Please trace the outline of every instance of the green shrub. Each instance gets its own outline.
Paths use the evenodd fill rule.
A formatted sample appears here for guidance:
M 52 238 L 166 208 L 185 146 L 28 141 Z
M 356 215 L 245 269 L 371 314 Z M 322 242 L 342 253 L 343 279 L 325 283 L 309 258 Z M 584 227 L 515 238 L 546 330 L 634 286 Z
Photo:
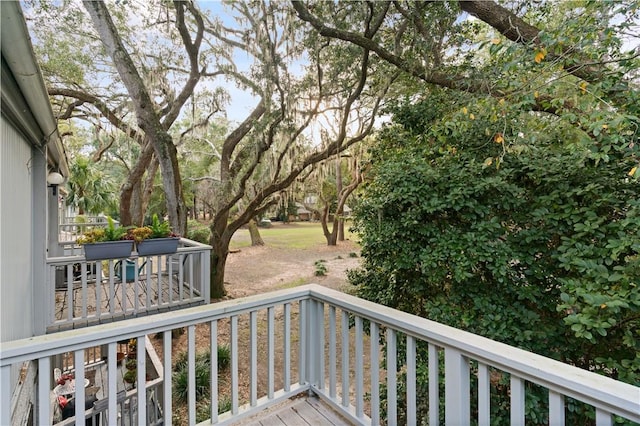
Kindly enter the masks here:
M 203 422 L 210 419 L 211 405 L 208 401 L 205 403 L 197 404 L 196 409 L 196 423 Z M 223 396 L 218 402 L 218 414 L 221 414 L 230 411 L 232 407 L 231 399 L 227 396 Z
M 195 384 L 196 398 L 199 399 L 210 394 L 209 384 L 210 386 L 210 363 L 205 361 L 202 357 L 197 357 L 195 364 Z M 189 380 L 187 363 L 185 362 L 180 364 L 180 368 L 176 369 L 173 374 L 173 395 L 178 402 L 186 403 L 188 399 L 188 386 Z
M 315 262 L 314 261 L 315 270 L 314 275 L 317 276 L 325 276 L 327 271 L 327 268 L 325 264 L 326 260 L 319 260 Z
M 196 353 L 195 360 L 196 390 L 196 395 L 198 398 L 209 395 L 210 373 L 211 358 L 209 350 Z M 174 394 L 177 400 L 186 403 L 188 390 L 188 366 L 187 351 L 180 353 L 176 358 L 174 365 L 173 379 L 174 387 Z M 219 345 L 217 349 L 218 357 L 218 371 L 222 371 L 228 368 L 230 364 L 230 349 L 228 345 Z
M 579 135 L 564 132 L 562 128 L 549 127 L 540 134 L 529 128 L 531 139 L 520 138 L 522 115 L 515 116 L 508 152 L 500 143 L 488 143 L 482 126 L 492 127 L 491 118 L 465 121 L 463 131 L 452 130 L 450 120 L 418 126 L 433 109 L 431 103 L 418 110 L 412 104 L 405 115 L 412 121 L 404 126 L 388 127 L 376 143 L 367 185 L 354 209 L 355 231 L 359 234 L 363 258 L 362 268 L 349 272 L 349 279 L 361 297 L 633 384 L 640 379 L 637 332 L 640 326 L 640 290 L 636 284 L 640 276 L 640 206 L 637 183 L 628 178 L 637 160 L 611 153 L 610 161 L 594 161 Z M 533 387 L 526 400 L 527 424 L 544 424 L 544 391 Z M 567 414 L 567 424 L 586 424 L 591 414 L 584 408 Z M 504 408 L 491 401 L 492 419 L 497 424 L 509 424 Z M 508 402 L 508 386 L 496 388 L 495 394 Z
M 218 370 L 224 370 L 228 368 L 230 363 L 230 347 L 227 345 L 218 345 L 217 349 L 218 357 Z M 179 353 L 174 362 L 174 370 L 185 369 L 187 366 L 187 357 L 188 353 L 186 351 Z M 208 364 L 210 364 L 210 351 L 208 350 L 197 352 L 195 357 L 196 363 L 201 362 Z
M 219 371 L 225 370 L 230 367 L 231 356 L 230 347 L 227 345 L 220 345 L 217 347 L 218 367 Z
M 189 220 L 188 225 L 187 238 L 204 244 L 209 244 L 210 238 L 210 231 L 208 227 L 195 220 Z

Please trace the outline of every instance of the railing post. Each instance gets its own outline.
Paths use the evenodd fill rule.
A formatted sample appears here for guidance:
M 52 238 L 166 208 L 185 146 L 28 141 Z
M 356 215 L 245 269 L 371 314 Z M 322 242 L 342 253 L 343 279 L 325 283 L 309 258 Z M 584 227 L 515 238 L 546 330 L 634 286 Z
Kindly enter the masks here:
M 231 401 L 232 404 L 231 411 L 234 416 L 238 413 L 239 403 L 238 386 L 239 382 L 238 369 L 238 316 L 234 314 L 231 318 L 230 332 L 231 348 L 231 388 L 232 392 Z
M 379 404 L 380 398 L 379 379 L 380 375 L 379 368 L 380 370 L 379 358 L 380 354 L 379 341 L 379 325 L 371 320 L 370 325 L 370 389 L 371 395 L 370 402 L 371 412 L 370 414 L 372 426 L 376 426 L 380 425 L 380 409 Z
M 208 250 L 201 253 L 201 263 L 200 261 L 201 268 L 201 272 L 202 286 L 201 290 L 204 297 L 205 304 L 209 304 L 211 299 L 210 290 L 210 275 L 208 272 L 210 269 L 210 253 Z
M 355 372 L 355 410 L 357 418 L 363 418 L 364 414 L 364 365 L 363 358 L 364 354 L 363 343 L 364 338 L 363 323 L 362 317 L 356 315 L 355 320 L 355 360 L 354 364 Z
M 49 422 L 50 406 L 49 400 L 50 398 L 49 393 L 52 388 L 51 383 L 51 375 L 52 370 L 51 365 L 51 359 L 48 357 L 43 357 L 38 360 L 38 393 L 37 400 L 38 410 L 36 414 L 36 419 L 34 424 L 46 424 Z M 2 406 L 6 406 L 3 403 Z
M 275 384 L 275 308 L 273 306 L 267 307 L 267 336 L 268 358 L 268 365 L 267 369 L 268 373 L 267 383 L 267 396 L 270 400 L 274 398 Z
M 612 415 L 608 412 L 600 409 L 596 409 L 596 416 L 595 418 L 596 422 L 596 426 L 610 426 L 613 424 Z
M 284 354 L 283 370 L 284 391 L 289 392 L 291 385 L 291 304 L 287 302 L 284 306 L 283 313 L 284 318 L 283 323 L 283 344 Z
M 0 404 L 3 408 L 0 412 L 0 424 L 5 425 L 11 425 L 11 394 L 12 396 L 11 387 L 11 365 L 7 365 L 0 367 Z
M 387 358 L 386 372 L 387 378 L 387 410 L 388 424 L 397 424 L 397 335 L 395 330 L 391 328 L 386 328 Z
M 117 424 L 117 377 L 118 373 L 117 362 L 117 343 L 111 342 L 108 346 L 108 357 L 107 361 L 108 365 L 107 376 L 108 389 L 105 389 L 105 392 L 108 392 L 108 415 L 107 424 L 110 425 Z M 171 426 L 170 421 L 164 424 Z
M 412 336 L 406 335 L 406 393 L 407 415 L 406 421 L 408 425 L 416 426 L 417 422 L 417 417 L 416 415 L 417 409 L 416 400 L 417 402 L 416 369 L 416 339 Z
M 490 426 L 490 372 L 488 366 L 483 363 L 478 363 L 478 426 Z
M 565 409 L 564 396 L 557 392 L 550 390 L 549 393 L 549 426 L 565 426 Z
M 428 371 L 429 379 L 428 377 L 429 395 L 429 426 L 438 426 L 439 424 L 440 399 L 439 390 L 439 352 L 438 347 L 431 343 L 428 343 Z
M 303 385 L 308 382 L 307 363 L 307 338 L 308 340 L 307 325 L 308 320 L 307 317 L 309 299 L 304 299 L 299 301 L 299 311 L 298 340 L 298 358 L 299 384 Z
M 343 407 L 348 407 L 350 403 L 350 386 L 349 382 L 350 366 L 349 347 L 350 343 L 349 338 L 349 314 L 345 310 L 341 310 L 341 366 L 342 396 L 341 401 Z M 390 420 L 389 424 L 395 424 Z
M 524 424 L 525 416 L 525 393 L 524 380 L 512 374 L 510 380 L 510 412 L 511 424 Z
M 196 373 L 195 369 L 196 355 L 196 345 L 195 343 L 196 337 L 194 324 L 187 327 L 187 352 L 188 374 L 188 418 L 189 424 L 195 424 L 196 420 Z M 143 400 L 139 394 L 139 402 Z M 138 355 L 140 355 L 140 351 L 138 351 Z
M 316 300 L 308 299 L 307 303 L 305 335 L 307 335 L 306 342 L 306 366 L 307 378 L 306 382 L 311 386 L 317 386 L 318 382 L 318 371 L 317 364 L 319 347 L 318 346 L 318 333 L 316 321 L 317 317 L 316 313 L 318 308 Z
M 316 336 L 317 360 L 316 364 L 317 372 L 316 377 L 318 384 L 318 388 L 323 391 L 325 390 L 325 326 L 324 307 L 324 303 L 316 300 L 316 322 L 315 320 Z
M 42 314 L 41 320 L 44 322 L 39 327 L 46 331 L 48 326 L 52 326 L 55 322 L 55 304 L 56 266 L 47 263 L 45 275 L 45 291 L 37 297 L 35 297 L 33 302 L 35 303 L 34 308 Z M 36 322 L 40 319 L 36 318 Z
M 210 415 L 211 422 L 214 424 L 218 422 L 218 397 L 219 399 L 218 390 L 218 320 L 210 321 L 210 350 L 211 356 L 210 369 L 210 396 L 211 400 Z M 171 343 L 168 344 L 167 352 L 171 352 Z M 170 371 L 170 364 L 165 367 L 165 371 Z M 171 340 L 165 333 L 165 339 Z M 169 395 L 171 390 L 169 387 L 168 391 Z
M 336 352 L 337 348 L 336 329 L 337 331 L 336 316 L 336 310 L 335 306 L 331 305 L 329 307 L 329 397 L 335 399 L 337 394 L 337 368 L 336 370 L 337 362 L 337 356 Z
M 458 350 L 447 346 L 445 349 L 445 421 L 446 425 L 457 425 L 468 424 L 470 421 L 470 393 L 469 364 L 468 359 Z
M 257 404 L 258 367 L 258 360 L 257 347 L 258 343 L 257 322 L 257 311 L 250 311 L 250 334 L 249 338 L 250 342 L 250 372 L 249 370 L 250 378 L 250 406 L 254 408 Z

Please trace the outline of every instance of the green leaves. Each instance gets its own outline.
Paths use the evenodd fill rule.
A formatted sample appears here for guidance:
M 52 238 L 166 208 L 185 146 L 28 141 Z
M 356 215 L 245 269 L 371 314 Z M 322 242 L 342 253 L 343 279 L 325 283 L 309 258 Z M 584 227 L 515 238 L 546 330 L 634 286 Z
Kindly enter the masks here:
M 635 159 L 617 156 L 615 161 L 594 161 L 579 133 L 536 123 L 517 114 L 506 113 L 502 144 L 495 143 L 495 132 L 477 131 L 492 125 L 492 108 L 501 104 L 480 101 L 465 112 L 460 105 L 425 103 L 398 106 L 398 123 L 385 129 L 372 153 L 373 163 L 368 184 L 356 211 L 354 226 L 362 238 L 363 268 L 349 275 L 360 296 L 558 359 L 634 383 L 640 378 L 640 363 L 637 358 L 640 318 L 640 189 L 626 176 Z M 486 158 L 502 160 L 499 168 L 487 164 Z M 472 125 L 467 116 L 470 110 L 479 111 Z M 419 114 L 428 105 L 440 114 Z

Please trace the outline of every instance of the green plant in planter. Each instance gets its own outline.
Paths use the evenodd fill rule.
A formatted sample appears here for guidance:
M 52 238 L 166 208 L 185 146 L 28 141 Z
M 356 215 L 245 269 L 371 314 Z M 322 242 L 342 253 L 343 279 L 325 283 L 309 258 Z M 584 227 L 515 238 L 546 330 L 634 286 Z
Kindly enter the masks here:
M 116 227 L 115 223 L 111 217 L 107 217 L 107 228 L 90 229 L 77 239 L 77 244 L 86 244 L 99 242 L 116 241 L 125 239 L 129 228 L 123 227 Z
M 135 370 L 129 370 L 124 374 L 123 379 L 126 383 L 134 384 L 136 380 L 137 376 L 137 371 Z
M 135 359 L 128 359 L 126 362 L 125 366 L 127 370 L 135 371 L 137 368 L 137 360 Z
M 152 218 L 152 223 L 149 225 L 141 227 L 130 228 L 127 233 L 127 239 L 133 240 L 138 243 L 148 239 L 152 239 L 172 237 L 177 237 L 178 235 L 172 232 L 168 221 L 160 221 L 157 214 L 154 214 Z
M 137 252 L 141 256 L 146 256 L 168 254 L 174 253 L 177 251 L 179 240 L 178 236 L 171 231 L 169 223 L 166 221 L 161 222 L 154 213 L 151 225 L 143 227 L 135 228 L 129 231 L 127 238 L 136 241 Z
M 146 227 L 140 227 L 132 228 L 128 231 L 127 238 L 133 240 L 137 243 L 139 243 L 144 240 L 151 238 L 152 231 L 149 227 L 145 226 Z
M 152 218 L 152 222 L 149 227 L 152 231 L 151 238 L 163 238 L 168 237 L 173 235 L 171 231 L 169 222 L 167 221 L 160 222 L 157 214 L 154 214 Z

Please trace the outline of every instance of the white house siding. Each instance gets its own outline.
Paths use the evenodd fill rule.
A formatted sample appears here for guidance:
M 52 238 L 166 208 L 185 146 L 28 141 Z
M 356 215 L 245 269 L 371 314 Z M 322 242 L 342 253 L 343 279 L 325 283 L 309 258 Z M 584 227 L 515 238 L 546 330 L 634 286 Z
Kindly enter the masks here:
M 32 148 L 3 116 L 1 120 L 0 167 L 0 342 L 33 336 L 34 328 L 34 317 L 32 301 L 34 297 L 32 251 L 33 238 L 32 231 L 32 219 L 33 203 L 32 199 L 33 163 Z

